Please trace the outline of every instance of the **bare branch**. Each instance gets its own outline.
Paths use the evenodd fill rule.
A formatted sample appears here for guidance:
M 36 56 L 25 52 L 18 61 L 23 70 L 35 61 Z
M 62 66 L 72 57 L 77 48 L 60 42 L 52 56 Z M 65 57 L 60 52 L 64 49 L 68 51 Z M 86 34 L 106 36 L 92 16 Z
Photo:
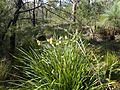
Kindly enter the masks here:
M 48 9 L 49 8 L 43 7 L 50 12 L 51 13 L 52 13 L 57 16 L 67 21 L 69 21 L 59 15 L 55 13 Z
M 28 12 L 38 8 L 42 6 L 41 5 L 39 6 L 38 6 L 34 8 L 28 9 L 29 10 L 19 11 L 19 13 L 21 13 Z

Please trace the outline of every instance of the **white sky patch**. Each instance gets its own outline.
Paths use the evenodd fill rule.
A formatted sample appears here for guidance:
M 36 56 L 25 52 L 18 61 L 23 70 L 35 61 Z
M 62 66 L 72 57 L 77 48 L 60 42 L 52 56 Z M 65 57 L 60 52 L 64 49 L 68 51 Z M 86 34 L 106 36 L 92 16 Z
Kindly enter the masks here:
M 23 0 L 23 2 L 33 2 L 35 0 Z M 46 1 L 48 0 L 44 0 L 42 1 Z
M 23 0 L 23 2 L 33 2 L 35 0 Z M 47 2 L 49 0 L 43 0 L 43 2 Z M 63 1 L 68 1 L 66 0 L 60 0 Z M 37 1 L 38 1 L 39 0 L 37 0 Z

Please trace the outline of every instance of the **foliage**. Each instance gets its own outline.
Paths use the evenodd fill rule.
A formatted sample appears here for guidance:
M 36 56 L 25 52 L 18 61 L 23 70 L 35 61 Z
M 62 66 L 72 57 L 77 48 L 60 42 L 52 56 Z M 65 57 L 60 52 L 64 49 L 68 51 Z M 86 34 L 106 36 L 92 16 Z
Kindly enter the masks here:
M 119 25 L 120 21 L 120 2 L 118 1 L 116 1 L 116 3 L 115 1 L 113 5 L 111 5 L 111 8 L 107 9 L 104 14 L 102 14 L 100 19 L 100 23 L 103 27 L 103 25 L 108 27 L 112 26 L 116 27 L 120 27 Z
M 3 80 L 7 78 L 5 77 L 7 77 L 10 70 L 10 68 L 8 64 L 3 60 L 0 60 L 0 80 Z
M 115 60 L 115 63 L 107 63 L 106 61 L 109 60 L 109 57 L 107 56 L 104 57 L 105 61 L 102 62 L 101 63 L 101 58 L 94 56 L 96 55 L 91 52 L 93 51 L 89 52 L 87 49 L 87 44 L 86 44 L 79 38 L 75 36 L 74 35 L 72 39 L 70 39 L 66 37 L 64 38 L 62 37 L 53 43 L 52 43 L 48 45 L 44 45 L 44 47 L 41 54 L 41 49 L 37 50 L 38 49 L 31 48 L 27 51 L 23 49 L 19 49 L 19 56 L 15 57 L 15 61 L 18 63 L 13 66 L 23 75 L 16 77 L 20 77 L 20 82 L 18 79 L 18 82 L 22 84 L 11 82 L 13 85 L 18 85 L 15 87 L 20 87 L 24 89 L 41 90 L 47 89 L 54 90 L 54 89 L 61 90 L 90 90 L 106 88 L 108 84 L 105 83 L 106 79 L 106 74 L 107 70 L 110 70 L 110 73 L 113 69 L 113 66 L 117 63 Z M 113 62 L 112 59 L 111 57 L 111 62 Z M 113 57 L 114 59 L 114 56 L 110 56 Z M 108 74 L 111 75 L 111 73 Z
M 9 21 L 12 16 L 9 15 L 11 15 L 10 11 L 11 13 L 11 9 L 9 7 L 9 5 L 8 5 L 6 0 L 1 0 L 0 3 L 0 57 L 4 56 L 5 52 L 6 54 L 6 49 L 7 49 L 9 48 L 5 46 L 8 46 L 8 42 L 9 42 L 8 38 L 9 36 L 9 32 L 5 33 L 6 31 L 7 26 Z M 5 35 L 4 40 L 3 37 L 4 33 Z
M 97 1 L 90 3 L 89 1 L 85 0 L 81 0 L 81 1 L 78 7 L 77 11 L 77 15 L 80 19 L 80 21 L 81 19 L 83 24 L 92 25 L 90 24 L 95 25 L 95 22 L 99 19 L 99 15 L 104 12 L 104 8 L 105 8 L 103 4 L 100 2 L 95 2 Z
M 10 28 L 7 27 L 10 21 L 14 19 L 16 15 L 15 13 L 16 9 L 17 2 L 14 0 L 13 1 L 9 0 L 1 0 L 0 3 L 0 45 L 0 56 L 2 57 L 7 56 L 10 46 L 10 41 L 11 31 L 15 30 L 16 36 L 15 43 L 16 41 L 16 47 L 18 47 L 18 51 L 13 55 L 14 59 L 11 64 L 13 67 L 11 71 L 10 70 L 9 63 L 7 63 L 1 59 L 0 62 L 0 80 L 4 80 L 9 76 L 9 82 L 7 89 L 13 87 L 9 90 L 39 90 L 98 90 L 111 89 L 111 85 L 114 86 L 113 84 L 117 84 L 117 80 L 120 80 L 119 75 L 120 77 L 120 69 L 119 71 L 120 66 L 119 55 L 116 55 L 117 51 L 118 44 L 115 45 L 113 42 L 109 43 L 102 41 L 105 43 L 98 42 L 93 41 L 92 46 L 90 41 L 83 41 L 82 38 L 87 37 L 89 38 L 89 30 L 91 30 L 90 33 L 94 32 L 95 27 L 98 21 L 102 27 L 116 27 L 120 28 L 120 1 L 118 0 L 103 2 L 102 0 L 96 1 L 98 0 L 92 0 L 95 2 L 90 2 L 91 0 L 80 0 L 80 1 L 77 7 L 76 16 L 76 22 L 72 24 L 72 13 L 71 15 L 72 4 L 68 1 L 62 1 L 62 7 L 59 6 L 58 2 L 51 2 L 51 0 L 45 3 L 39 0 L 36 0 L 35 17 L 36 26 L 32 27 L 33 15 L 33 2 L 25 2 L 19 13 L 19 17 L 15 26 L 10 26 Z M 36 42 L 36 35 L 39 35 L 44 34 L 46 41 L 42 41 Z M 111 46 L 115 52 L 106 51 L 105 50 Z M 78 33 L 84 29 L 85 27 L 85 36 Z M 99 51 L 99 49 L 104 50 L 100 52 L 96 50 L 92 50 L 95 46 Z M 39 7 L 40 3 L 43 3 L 43 7 Z M 2 40 L 2 36 L 5 34 L 4 40 Z M 95 36 L 97 39 L 97 35 L 95 32 Z M 97 42 L 99 45 L 97 47 Z M 3 87 L 1 85 L 0 89 Z M 98 38 L 99 40 L 99 33 Z M 36 44 L 39 43 L 39 45 Z
M 22 84 L 20 86 L 24 88 L 29 89 L 31 88 L 36 90 L 47 89 L 58 89 L 62 90 L 73 89 L 77 90 L 78 89 L 91 89 L 98 83 L 96 77 L 96 75 L 94 74 L 92 69 L 90 69 L 92 63 L 89 60 L 86 54 L 83 42 L 78 43 L 77 40 L 73 39 L 64 40 L 60 39 L 57 45 L 52 44 L 52 47 L 45 47 L 42 54 L 32 48 L 28 51 L 25 51 L 21 49 L 20 50 L 22 56 L 15 58 L 20 61 L 18 62 L 23 64 L 22 66 L 16 65 L 14 66 L 18 68 L 21 67 L 21 69 L 24 75 L 28 77 L 25 78 L 29 78 L 28 80 L 26 79 L 22 80 Z

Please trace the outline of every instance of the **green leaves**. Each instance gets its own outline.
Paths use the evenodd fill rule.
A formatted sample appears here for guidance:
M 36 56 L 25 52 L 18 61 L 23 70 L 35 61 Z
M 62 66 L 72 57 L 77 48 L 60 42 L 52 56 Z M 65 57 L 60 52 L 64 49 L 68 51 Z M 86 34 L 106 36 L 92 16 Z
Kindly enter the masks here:
M 9 72 L 10 68 L 7 62 L 6 64 L 4 60 L 1 60 L 0 63 L 0 80 L 4 80 L 7 76 Z
M 86 52 L 84 52 L 85 47 L 82 41 L 79 41 L 78 43 L 79 38 L 75 36 L 74 35 L 72 39 L 67 39 L 63 38 L 58 40 L 60 41 L 55 41 L 57 42 L 61 41 L 61 43 L 57 45 L 56 46 L 55 42 L 53 43 L 52 47 L 46 47 L 41 54 L 37 51 L 32 48 L 28 51 L 27 51 L 20 49 L 20 52 L 22 56 L 18 58 L 15 58 L 21 63 L 23 63 L 23 66 L 17 65 L 14 66 L 20 68 L 21 67 L 23 71 L 24 76 L 31 78 L 28 80 L 24 80 L 23 84 L 21 86 L 28 89 L 32 88 L 35 90 L 40 90 L 44 89 L 55 90 L 53 89 L 60 90 L 77 90 L 90 89 L 94 86 L 96 82 L 93 82 L 97 79 L 95 79 L 95 75 L 92 73 L 92 69 L 90 69 L 90 63 L 88 58 Z M 30 81 L 29 83 L 27 82 Z
M 95 55 L 90 49 L 87 49 L 87 44 L 84 43 L 78 34 L 71 36 L 71 40 L 70 38 L 62 37 L 54 41 L 50 47 L 47 45 L 42 46 L 44 47 L 42 53 L 39 53 L 42 51 L 38 51 L 42 49 L 39 49 L 37 50 L 33 48 L 31 48 L 27 51 L 23 49 L 19 49 L 19 56 L 17 57 L 15 57 L 16 63 L 17 61 L 16 65 L 13 66 L 16 68 L 21 71 L 18 71 L 22 74 L 19 78 L 23 80 L 17 80 L 22 84 L 19 84 L 17 85 L 24 89 L 41 90 L 95 90 L 99 89 L 98 90 L 108 87 L 107 85 L 111 82 L 112 82 L 111 78 L 111 74 L 114 68 L 114 67 L 118 62 L 113 60 L 117 57 L 116 56 L 108 53 L 104 56 L 103 57 Z M 107 75 L 110 77 L 107 79 L 106 75 Z M 105 81 L 109 79 L 107 82 L 107 84 Z M 56 45 L 59 41 L 60 43 Z M 109 74 L 108 72 L 109 70 Z M 22 79 L 21 77 L 22 75 Z
M 104 26 L 102 25 L 109 26 L 114 26 L 119 27 L 120 19 L 120 2 L 118 1 L 114 2 L 114 4 L 110 7 L 112 8 L 107 9 L 104 14 L 101 15 L 100 20 L 101 25 Z

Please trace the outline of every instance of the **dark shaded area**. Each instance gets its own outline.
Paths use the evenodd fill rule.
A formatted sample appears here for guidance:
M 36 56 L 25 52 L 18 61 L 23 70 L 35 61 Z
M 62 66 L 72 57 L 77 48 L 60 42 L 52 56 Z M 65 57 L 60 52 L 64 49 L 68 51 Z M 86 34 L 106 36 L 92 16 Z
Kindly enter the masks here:
M 111 80 L 116 80 L 120 82 L 120 71 L 114 71 L 116 72 L 112 72 L 111 75 Z
M 15 38 L 16 36 L 15 32 L 11 35 L 10 40 L 10 53 L 14 53 L 15 51 L 15 40 L 16 42 Z
M 115 36 L 113 35 L 111 35 L 110 38 L 110 40 L 115 40 Z
M 90 39 L 92 40 L 88 41 L 93 45 L 97 46 L 95 47 L 100 47 L 101 48 L 101 52 L 102 50 L 107 51 L 112 51 L 119 52 L 120 50 L 120 41 L 113 40 L 113 38 L 112 36 L 111 38 L 112 40 L 104 40 L 100 42 Z
M 37 40 L 42 41 L 46 41 L 47 39 L 46 40 L 46 35 L 37 35 L 36 38 Z

